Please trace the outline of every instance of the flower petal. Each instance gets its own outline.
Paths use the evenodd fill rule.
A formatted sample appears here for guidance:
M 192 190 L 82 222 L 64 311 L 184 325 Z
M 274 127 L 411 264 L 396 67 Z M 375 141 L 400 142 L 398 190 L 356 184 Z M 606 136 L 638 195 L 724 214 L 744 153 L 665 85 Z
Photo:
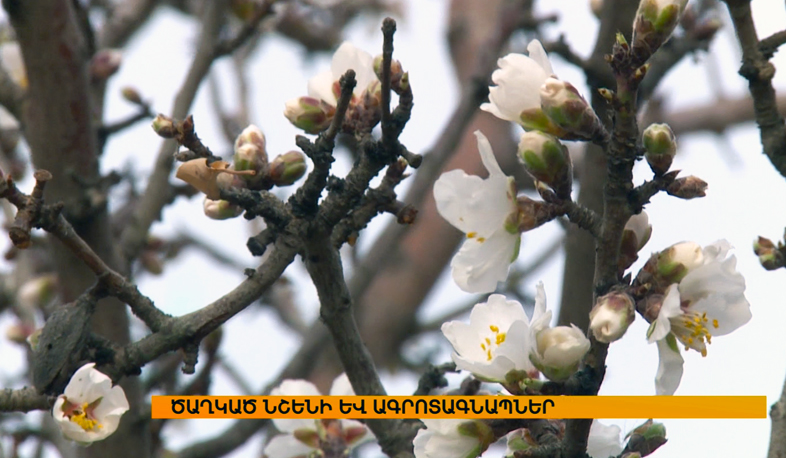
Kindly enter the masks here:
M 589 434 L 587 444 L 587 453 L 592 458 L 607 458 L 619 455 L 623 449 L 620 438 L 621 432 L 620 427 L 615 425 L 605 425 L 597 420 L 593 420 Z
M 357 83 L 354 90 L 355 95 L 360 95 L 367 87 L 371 82 L 377 79 L 373 69 L 373 59 L 370 54 L 354 46 L 351 42 L 345 41 L 339 47 L 334 54 L 331 64 L 331 72 L 335 81 L 339 79 L 347 70 L 351 69 L 355 71 L 355 78 Z
M 320 73 L 309 79 L 307 87 L 309 96 L 327 103 L 334 106 L 338 103 L 335 95 L 333 92 L 333 85 L 336 80 L 331 71 L 326 71 Z
M 316 450 L 297 440 L 292 434 L 282 434 L 273 437 L 264 449 L 264 454 L 270 458 L 286 458 L 305 457 Z
M 330 390 L 329 395 L 336 396 L 354 396 L 355 394 L 351 384 L 346 373 L 341 373 L 333 382 Z
M 659 355 L 659 366 L 656 375 L 655 383 L 657 395 L 673 395 L 680 383 L 683 372 L 683 365 L 684 361 L 679 351 L 672 349 L 666 339 L 658 340 L 657 344 Z
M 539 40 L 535 39 L 528 44 L 527 49 L 529 57 L 539 65 L 548 76 L 553 76 L 554 74 L 551 63 L 545 50 Z
M 652 331 L 648 337 L 648 342 L 651 343 L 664 339 L 671 331 L 671 323 L 669 319 L 680 315 L 683 313 L 680 307 L 680 295 L 677 283 L 670 285 L 664 298 L 657 318 L 652 327 Z
M 467 292 L 478 293 L 484 293 L 494 291 L 498 283 L 506 279 L 519 238 L 519 234 L 511 234 L 502 227 L 486 238 L 478 237 L 466 240 L 451 262 L 452 274 L 454 280 L 461 289 Z

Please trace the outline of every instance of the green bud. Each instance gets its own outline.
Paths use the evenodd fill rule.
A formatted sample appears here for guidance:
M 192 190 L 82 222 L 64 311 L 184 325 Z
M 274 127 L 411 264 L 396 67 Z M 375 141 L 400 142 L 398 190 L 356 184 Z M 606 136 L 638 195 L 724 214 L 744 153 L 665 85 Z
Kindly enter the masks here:
M 305 96 L 287 102 L 284 115 L 292 124 L 310 134 L 317 134 L 329 127 L 335 113 L 335 107 L 314 98 Z
M 243 209 L 225 200 L 213 200 L 205 198 L 203 206 L 205 215 L 212 219 L 219 220 L 224 220 L 234 218 L 242 214 L 243 213 Z
M 642 141 L 645 152 L 645 157 L 648 163 L 655 174 L 660 176 L 668 172 L 676 153 L 677 147 L 676 138 L 670 127 L 666 124 L 652 124 L 644 130 L 642 137 Z
M 121 89 L 121 94 L 124 99 L 129 102 L 140 106 L 143 102 L 140 94 L 135 88 L 127 86 Z
M 693 242 L 681 242 L 670 247 L 656 255 L 657 259 L 656 271 L 658 276 L 665 280 L 664 284 L 677 283 L 682 280 L 689 271 L 704 264 L 704 256 L 701 246 Z
M 651 419 L 633 430 L 628 436 L 628 442 L 624 451 L 638 453 L 643 457 L 651 454 L 661 446 L 667 442 L 666 435 L 666 430 L 664 425 L 660 423 L 654 423 Z
M 275 186 L 287 186 L 291 185 L 303 176 L 307 169 L 305 157 L 301 152 L 295 151 L 291 151 L 284 154 L 277 156 L 270 164 L 267 177 Z
M 680 17 L 686 6 L 688 0 L 641 0 L 635 18 L 633 28 L 633 53 L 642 61 L 646 61 L 664 43 L 669 39 L 679 21 Z
M 174 120 L 171 118 L 162 114 L 158 114 L 154 119 L 152 123 L 152 127 L 155 132 L 162 138 L 173 138 L 177 133 L 177 129 L 174 124 Z
M 780 246 L 776 247 L 772 241 L 760 236 L 754 244 L 754 253 L 758 256 L 760 264 L 767 270 L 774 270 L 784 266 L 784 254 Z
M 528 173 L 537 180 L 546 184 L 554 190 L 558 198 L 569 201 L 572 187 L 572 165 L 567 147 L 562 144 L 557 138 L 539 131 L 530 131 L 521 135 L 518 147 L 518 156 Z
M 603 132 L 602 124 L 591 107 L 572 84 L 552 77 L 547 79 L 540 89 L 541 109 L 551 122 L 566 133 L 557 136 L 564 139 L 577 139 L 592 140 Z

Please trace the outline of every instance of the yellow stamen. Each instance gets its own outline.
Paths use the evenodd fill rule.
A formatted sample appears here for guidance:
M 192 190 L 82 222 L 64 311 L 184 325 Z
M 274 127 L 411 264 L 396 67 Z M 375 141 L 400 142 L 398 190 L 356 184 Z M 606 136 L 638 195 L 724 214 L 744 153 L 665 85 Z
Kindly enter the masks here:
M 486 238 L 482 237 L 480 237 L 476 240 L 480 243 L 481 243 L 485 242 Z
M 499 327 L 495 325 L 490 325 L 489 327 L 492 332 L 497 333 L 499 332 Z
M 84 403 L 81 408 L 75 409 L 73 414 L 68 419 L 80 426 L 83 430 L 88 431 L 93 431 L 99 429 L 103 427 L 97 420 L 93 418 L 89 418 L 86 411 L 88 407 L 89 403 Z
M 712 321 L 713 327 L 717 329 L 719 326 L 718 320 L 717 319 L 713 319 L 713 323 Z
M 473 238 L 477 236 L 477 232 L 470 232 L 466 234 L 467 238 Z

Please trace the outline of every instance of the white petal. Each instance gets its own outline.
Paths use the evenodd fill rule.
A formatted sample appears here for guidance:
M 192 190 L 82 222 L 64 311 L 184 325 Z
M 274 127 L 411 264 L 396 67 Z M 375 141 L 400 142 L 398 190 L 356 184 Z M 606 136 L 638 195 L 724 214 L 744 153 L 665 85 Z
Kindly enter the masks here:
M 295 431 L 302 429 L 316 430 L 317 427 L 314 419 L 288 418 L 272 419 L 277 430 L 284 433 L 292 433 Z
M 480 339 L 476 328 L 468 324 L 456 321 L 443 323 L 441 328 L 442 332 L 451 344 L 456 352 L 464 359 L 471 361 L 480 361 L 486 359 L 486 354 L 479 345 Z
M 479 439 L 461 435 L 458 431 L 458 426 L 467 420 L 455 420 L 451 419 L 437 420 L 433 419 L 429 420 L 424 419 L 423 421 L 427 428 L 419 430 L 413 443 L 416 458 L 466 458 L 470 456 L 470 453 L 479 447 Z
M 473 131 L 477 139 L 479 153 L 483 164 L 491 176 L 500 176 L 505 177 L 505 175 L 498 164 L 489 141 L 485 135 L 479 130 Z
M 486 303 L 480 303 L 473 307 L 470 316 L 470 325 L 478 332 L 484 335 L 489 332 L 489 325 L 497 326 L 501 332 L 507 332 L 511 325 L 517 321 L 526 321 L 527 317 L 523 307 L 518 301 L 512 300 L 508 300 L 504 295 L 498 294 L 491 294 Z
M 511 362 L 514 369 L 518 370 L 529 371 L 535 369 L 529 358 L 530 349 L 533 344 L 530 331 L 529 326 L 525 319 L 513 323 L 508 330 L 505 341 L 499 345 L 494 353 L 495 358 L 505 358 Z
M 303 457 L 316 450 L 299 441 L 292 434 L 282 434 L 273 437 L 264 449 L 264 454 L 270 458 L 286 458 Z
M 541 280 L 536 286 L 536 293 L 535 304 L 532 317 L 530 321 L 530 327 L 533 333 L 535 333 L 549 326 L 552 318 L 552 312 L 547 309 L 547 302 L 543 283 Z
M 108 416 L 115 416 L 119 419 L 122 414 L 129 410 L 129 404 L 122 388 L 118 385 L 113 387 L 104 395 L 99 403 L 94 410 L 94 414 L 99 420 Z
M 655 383 L 657 395 L 673 395 L 680 383 L 683 372 L 683 365 L 684 361 L 679 351 L 674 351 L 668 344 L 665 338 L 657 342 L 657 346 L 659 354 L 659 366 L 656 375 Z
M 547 54 L 540 41 L 538 40 L 533 40 L 528 44 L 527 49 L 529 57 L 535 61 L 544 71 L 548 76 L 554 75 L 553 69 Z
M 474 212 L 479 201 L 475 196 L 483 186 L 483 179 L 477 176 L 466 174 L 463 170 L 457 169 L 442 174 L 435 183 L 433 190 L 438 213 L 451 224 L 463 232 L 468 233 L 473 231 L 477 232 L 477 227 L 481 226 L 483 222 Z
M 520 54 L 510 54 L 498 60 L 498 69 L 492 73 L 492 82 L 498 86 L 489 88 L 489 101 L 496 109 L 492 110 L 484 104 L 481 108 L 503 119 L 520 123 L 520 115 L 523 110 L 540 109 L 540 87 L 550 75 L 538 62 L 531 58 Z
M 307 381 L 298 379 L 296 380 L 287 379 L 271 391 L 271 396 L 320 396 L 321 394 L 313 384 Z M 273 419 L 273 422 L 278 430 L 282 432 L 291 433 L 299 429 L 316 429 L 315 420 L 311 419 L 290 418 L 284 419 Z
M 621 430 L 618 426 L 614 425 L 607 426 L 597 420 L 593 420 L 588 438 L 587 447 L 587 453 L 592 458 L 607 458 L 615 456 L 621 453 L 623 449 L 620 438 Z
M 463 357 L 454 352 L 452 358 L 458 369 L 467 371 L 473 374 L 480 379 L 488 381 L 503 382 L 507 373 L 516 368 L 514 363 L 506 357 L 496 357 L 489 361 L 483 361 L 478 359 L 472 360 Z
M 354 90 L 355 95 L 359 95 L 376 77 L 373 71 L 373 59 L 370 54 L 356 47 L 346 40 L 340 46 L 334 54 L 331 65 L 331 71 L 335 82 L 348 70 L 351 69 L 355 70 L 357 84 Z
M 452 274 L 453 279 L 463 291 L 475 293 L 485 293 L 494 291 L 498 283 L 506 279 L 519 238 L 519 234 L 510 234 L 503 228 L 501 228 L 484 240 L 478 237 L 466 240 L 451 262 Z
M 338 103 L 335 95 L 333 92 L 333 85 L 336 80 L 331 71 L 326 71 L 321 73 L 320 73 L 309 79 L 308 84 L 308 92 L 309 96 L 327 103 L 334 106 Z
M 346 373 L 341 373 L 333 382 L 330 390 L 329 395 L 340 396 L 354 396 L 355 394 L 351 384 Z
M 288 379 L 283 381 L 280 385 L 271 391 L 271 395 L 276 396 L 320 396 L 321 394 L 314 384 L 305 380 L 297 379 L 296 380 Z
M 742 294 L 745 289 L 745 282 L 744 278 L 740 273 L 736 272 L 736 257 L 732 256 L 723 261 L 714 260 L 714 261 L 695 268 L 686 274 L 680 283 L 680 292 L 683 299 L 692 300 L 698 299 L 710 292 L 724 294 Z
M 706 312 L 709 322 L 707 326 L 712 336 L 719 336 L 727 334 L 735 330 L 748 322 L 752 317 L 750 309 L 750 305 L 743 295 L 731 295 L 713 294 L 690 305 L 690 309 L 699 312 Z M 713 320 L 717 320 L 718 326 L 716 329 L 713 325 Z
M 648 339 L 648 343 L 659 341 L 667 336 L 671 331 L 671 324 L 669 319 L 680 315 L 683 313 L 680 307 L 680 296 L 677 284 L 672 284 L 668 289 L 663 301 L 659 314 L 654 324 L 653 330 Z

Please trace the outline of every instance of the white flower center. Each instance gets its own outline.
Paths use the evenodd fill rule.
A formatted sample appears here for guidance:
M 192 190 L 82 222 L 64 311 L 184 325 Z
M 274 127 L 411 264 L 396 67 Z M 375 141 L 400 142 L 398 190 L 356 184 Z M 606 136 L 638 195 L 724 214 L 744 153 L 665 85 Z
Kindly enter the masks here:
M 499 327 L 495 325 L 490 325 L 489 328 L 492 334 L 491 337 L 487 337 L 482 341 L 480 345 L 482 349 L 486 354 L 488 362 L 489 360 L 490 362 L 493 358 L 492 354 L 495 349 L 505 341 L 506 337 L 506 332 L 500 332 Z
M 719 324 L 717 319 L 713 319 L 711 323 L 707 317 L 706 311 L 702 313 L 687 311 L 681 315 L 670 319 L 672 332 L 685 346 L 685 350 L 693 349 L 700 352 L 705 358 L 707 354 L 706 344 L 711 344 L 712 333 L 710 329 L 717 329 Z

